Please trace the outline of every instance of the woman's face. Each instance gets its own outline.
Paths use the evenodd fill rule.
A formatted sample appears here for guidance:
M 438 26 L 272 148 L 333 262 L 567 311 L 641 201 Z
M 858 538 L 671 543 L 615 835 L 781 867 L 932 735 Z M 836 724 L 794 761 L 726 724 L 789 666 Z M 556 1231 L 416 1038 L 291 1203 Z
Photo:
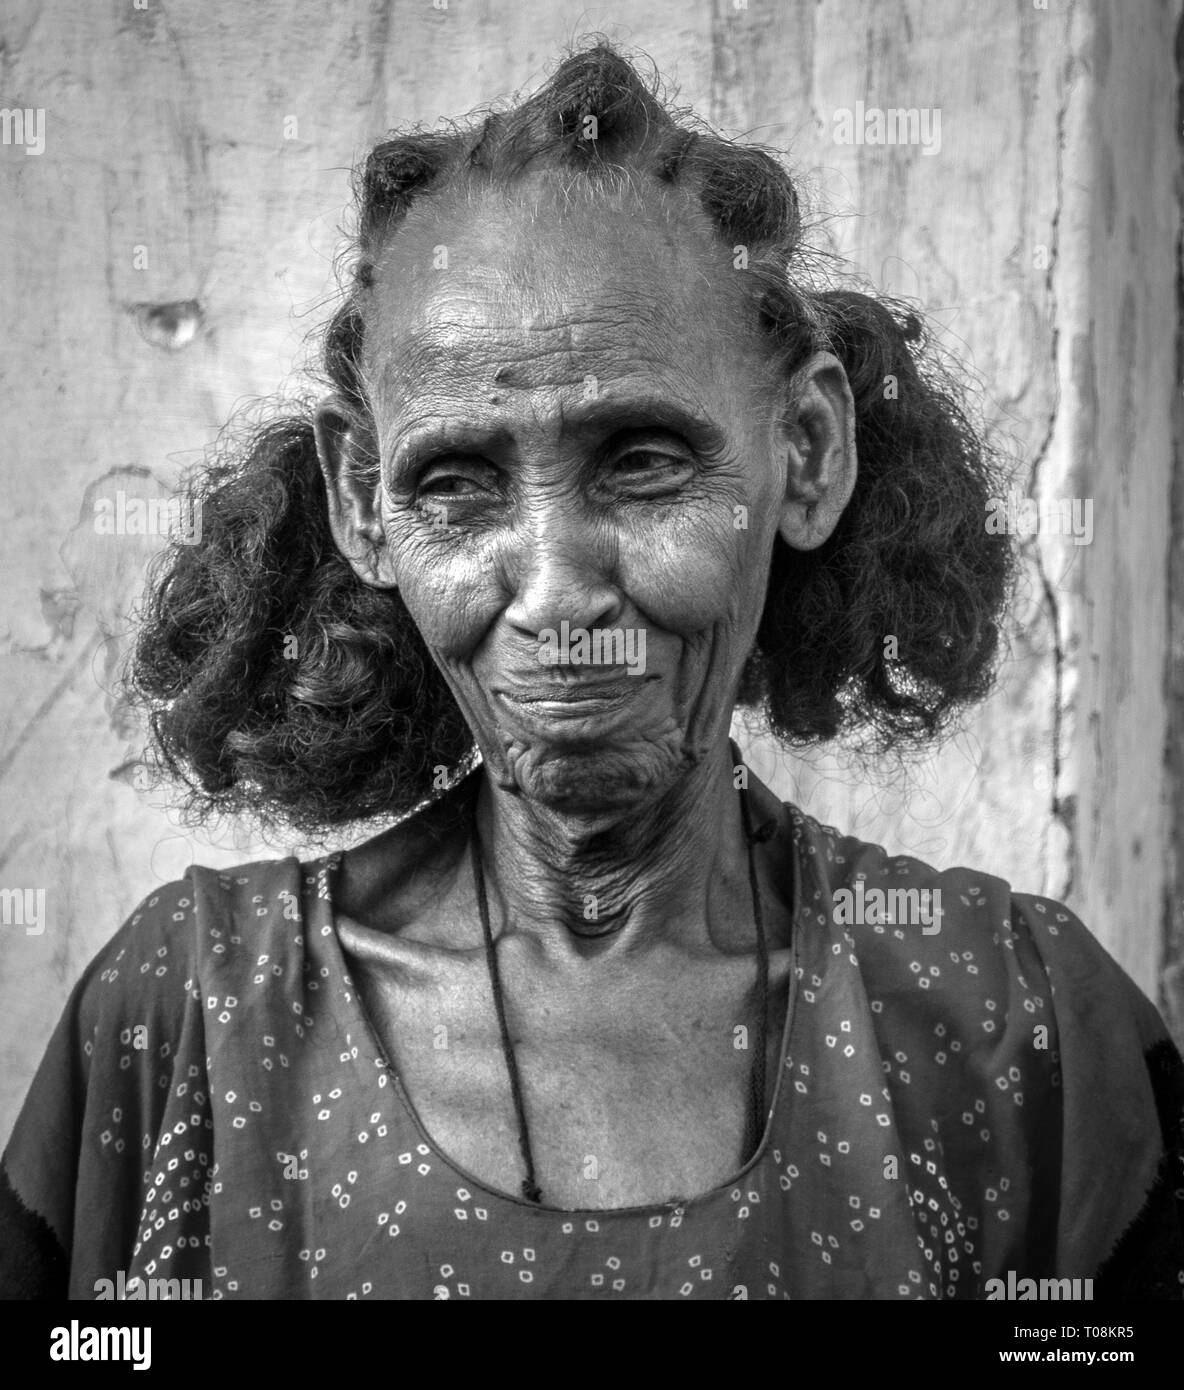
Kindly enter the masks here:
M 660 794 L 727 730 L 743 665 L 753 643 L 787 488 L 786 403 L 729 254 L 688 218 L 630 199 L 620 207 L 540 186 L 514 200 L 488 197 L 451 218 L 407 224 L 381 259 L 366 322 L 366 366 L 383 480 L 373 525 L 380 544 L 368 579 L 398 589 L 465 713 L 490 772 L 500 784 L 568 812 L 611 811 Z

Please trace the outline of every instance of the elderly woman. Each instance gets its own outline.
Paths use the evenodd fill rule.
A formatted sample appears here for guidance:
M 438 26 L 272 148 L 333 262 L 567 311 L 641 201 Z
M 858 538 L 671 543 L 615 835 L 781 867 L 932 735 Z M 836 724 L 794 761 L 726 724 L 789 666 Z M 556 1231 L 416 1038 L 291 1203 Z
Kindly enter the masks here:
M 383 142 L 364 163 L 353 282 L 324 339 L 330 391 L 313 412 L 269 425 L 201 484 L 202 542 L 173 550 L 152 591 L 133 672 L 163 756 L 199 806 L 323 832 L 380 815 L 396 823 L 349 852 L 190 872 L 144 901 L 78 983 L 5 1156 L 3 1265 L 10 1292 L 83 1296 L 158 1279 L 199 1279 L 205 1296 L 275 1298 L 985 1298 L 1043 1279 L 1090 1280 L 1093 1296 L 1180 1296 L 1179 1060 L 1154 1009 L 1066 909 L 965 869 L 938 870 L 825 828 L 760 785 L 728 738 L 735 708 L 759 709 L 776 736 L 802 745 L 862 726 L 887 744 L 930 736 L 988 685 L 1012 563 L 1008 539 L 984 526 L 993 463 L 951 394 L 925 368 L 918 322 L 857 293 L 809 291 L 794 185 L 775 159 L 679 121 L 611 48 L 573 55 L 533 98 L 473 125 Z

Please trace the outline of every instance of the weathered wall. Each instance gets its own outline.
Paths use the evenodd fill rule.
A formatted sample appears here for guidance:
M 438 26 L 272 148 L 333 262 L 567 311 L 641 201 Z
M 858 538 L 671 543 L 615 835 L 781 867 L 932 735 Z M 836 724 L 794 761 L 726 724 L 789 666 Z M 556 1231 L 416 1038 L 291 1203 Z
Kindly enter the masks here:
M 1169 719 L 1167 773 L 1170 806 L 1169 834 L 1173 852 L 1170 857 L 1166 893 L 1167 940 L 1163 986 L 1165 1015 L 1177 1038 L 1184 1037 L 1184 219 L 1174 218 L 1177 246 L 1175 298 L 1177 330 L 1175 360 L 1177 386 L 1172 413 L 1174 456 L 1171 510 L 1171 552 L 1169 560 L 1169 626 L 1171 641 L 1166 692 Z M 1175 49 L 1178 84 L 1176 111 L 1176 129 L 1179 153 L 1184 156 L 1184 23 L 1177 29 Z M 1177 160 L 1174 184 L 1177 208 L 1184 210 L 1184 157 Z
M 151 541 L 94 534 L 94 500 L 168 489 L 238 403 L 278 387 L 324 314 L 349 164 L 388 126 L 454 114 L 540 79 L 563 45 L 593 26 L 651 53 L 684 101 L 721 126 L 791 150 L 830 212 L 860 214 L 828 225 L 835 244 L 879 287 L 920 300 L 984 383 L 983 409 L 1006 433 L 1039 497 L 1093 499 L 1095 540 L 1085 547 L 1048 534 L 1033 538 L 1013 648 L 998 695 L 955 743 L 905 772 L 851 768 L 829 754 L 798 762 L 758 741 L 752 757 L 783 793 L 824 818 L 937 862 L 973 862 L 1029 890 L 1065 895 L 1146 989 L 1156 993 L 1168 882 L 1169 787 L 1165 771 L 1170 445 L 1176 326 L 1173 290 L 1177 198 L 1173 50 L 1180 0 L 1111 4 L 902 0 L 633 0 L 588 10 L 581 0 L 452 0 L 441 10 L 424 0 L 206 0 L 185 5 L 148 0 L 9 0 L 0 49 L 0 106 L 45 111 L 44 153 L 25 153 L 10 126 L 0 157 L 4 303 L 3 377 L 5 718 L 0 754 L 8 812 L 0 839 L 0 886 L 46 889 L 46 930 L 1 929 L 0 1134 L 6 1131 L 70 984 L 139 898 L 192 860 L 225 865 L 260 847 L 187 835 L 134 787 L 136 738 L 112 679 Z M 835 144 L 835 113 L 857 104 L 941 110 L 941 149 Z

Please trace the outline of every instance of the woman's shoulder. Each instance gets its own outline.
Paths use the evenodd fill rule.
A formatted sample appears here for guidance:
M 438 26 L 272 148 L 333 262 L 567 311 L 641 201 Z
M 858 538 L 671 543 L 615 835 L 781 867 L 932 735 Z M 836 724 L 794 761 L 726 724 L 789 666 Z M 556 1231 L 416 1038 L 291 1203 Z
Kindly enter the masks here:
M 151 889 L 127 916 L 98 957 L 115 962 L 124 957 L 188 942 L 195 926 L 230 945 L 228 930 L 237 934 L 245 927 L 271 918 L 291 920 L 299 918 L 302 899 L 331 868 L 336 856 L 328 855 L 316 860 L 302 861 L 293 856 L 261 859 L 221 868 L 192 863 L 179 878 Z
M 152 889 L 136 905 L 78 978 L 46 1048 L 0 1162 L 0 1225 L 8 1248 L 0 1259 L 0 1293 L 27 1297 L 50 1288 L 64 1292 L 80 1205 L 93 1214 L 96 1200 L 116 1202 L 146 1153 L 185 1134 L 189 1145 L 169 1161 L 170 1170 L 182 1161 L 202 1168 L 213 1123 L 207 1059 L 234 1038 L 258 1039 L 302 1027 L 307 1014 L 293 1009 L 307 986 L 301 938 L 311 911 L 328 887 L 329 859 L 306 864 L 291 858 L 255 861 L 220 870 L 194 864 L 181 878 Z M 104 1223 L 91 1252 L 106 1271 L 126 1262 L 125 1227 Z
M 187 996 L 199 999 L 203 981 L 213 972 L 221 975 L 250 968 L 263 953 L 283 971 L 285 959 L 300 951 L 301 928 L 311 902 L 328 900 L 327 880 L 336 856 L 303 862 L 292 856 L 256 860 L 220 869 L 194 863 L 178 878 L 148 891 L 89 963 L 77 983 L 72 1004 L 84 1021 L 113 1006 L 130 1020 L 176 1016 L 178 1003 Z
M 972 993 L 1032 996 L 1043 1004 L 1042 992 L 1079 1007 L 1103 996 L 1120 1002 L 1153 1034 L 1165 1032 L 1154 1007 L 1069 904 L 1045 895 L 1016 889 L 1006 878 L 965 865 L 942 868 L 827 825 L 788 803 L 785 807 L 797 852 L 801 911 L 850 941 L 868 983 L 911 977 L 914 990 L 948 992 L 955 981 Z
M 1002 877 L 961 866 L 943 869 L 823 825 L 789 806 L 799 877 L 798 937 L 800 997 L 819 1019 L 839 1015 L 873 1035 L 898 1116 L 917 1113 L 921 1127 L 949 1125 L 942 1142 L 955 1146 L 962 1125 L 964 1143 L 1005 1141 L 1025 1152 L 1049 1194 L 1060 1194 L 1054 1245 L 1058 1269 L 1098 1272 L 1098 1296 L 1179 1297 L 1184 1274 L 1184 1211 L 1173 1195 L 1184 1177 L 1184 1067 L 1158 1010 L 1068 905 L 1047 896 L 1017 891 Z
M 938 937 L 950 931 L 992 935 L 1037 927 L 1053 937 L 1062 933 L 1076 941 L 1087 930 L 1066 904 L 1045 896 L 1017 891 L 1005 878 L 964 864 L 942 868 L 908 853 L 891 852 L 884 846 L 823 822 L 790 803 L 783 804 L 790 823 L 801 880 L 800 896 L 807 902 L 826 905 L 838 924 L 886 929 L 872 934 L 902 941 L 911 926 L 920 937 Z
M 188 1066 L 190 1077 L 202 1074 L 206 1043 L 212 1031 L 250 1010 L 257 1019 L 290 1008 L 291 996 L 303 989 L 306 963 L 304 937 L 311 919 L 328 919 L 328 880 L 335 856 L 304 863 L 294 857 L 260 860 L 220 869 L 194 864 L 179 878 L 149 890 L 92 959 L 76 981 L 58 1021 L 33 1089 L 40 1094 L 60 1088 L 62 1077 L 73 1077 L 67 1088 L 95 1086 L 112 1094 L 135 1091 L 147 1066 L 157 1087 L 174 1085 L 177 1068 Z

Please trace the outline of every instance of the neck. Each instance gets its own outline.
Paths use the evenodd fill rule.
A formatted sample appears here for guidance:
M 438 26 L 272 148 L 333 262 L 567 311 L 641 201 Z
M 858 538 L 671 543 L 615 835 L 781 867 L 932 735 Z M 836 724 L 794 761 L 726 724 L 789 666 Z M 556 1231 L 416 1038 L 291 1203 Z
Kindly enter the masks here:
M 499 913 L 502 931 L 530 934 L 582 954 L 636 951 L 673 938 L 683 946 L 726 946 L 730 925 L 751 936 L 751 912 L 748 904 L 747 857 L 730 743 L 725 738 L 710 756 L 693 765 L 660 796 L 612 817 L 559 813 L 483 779 L 475 812 L 496 929 Z

